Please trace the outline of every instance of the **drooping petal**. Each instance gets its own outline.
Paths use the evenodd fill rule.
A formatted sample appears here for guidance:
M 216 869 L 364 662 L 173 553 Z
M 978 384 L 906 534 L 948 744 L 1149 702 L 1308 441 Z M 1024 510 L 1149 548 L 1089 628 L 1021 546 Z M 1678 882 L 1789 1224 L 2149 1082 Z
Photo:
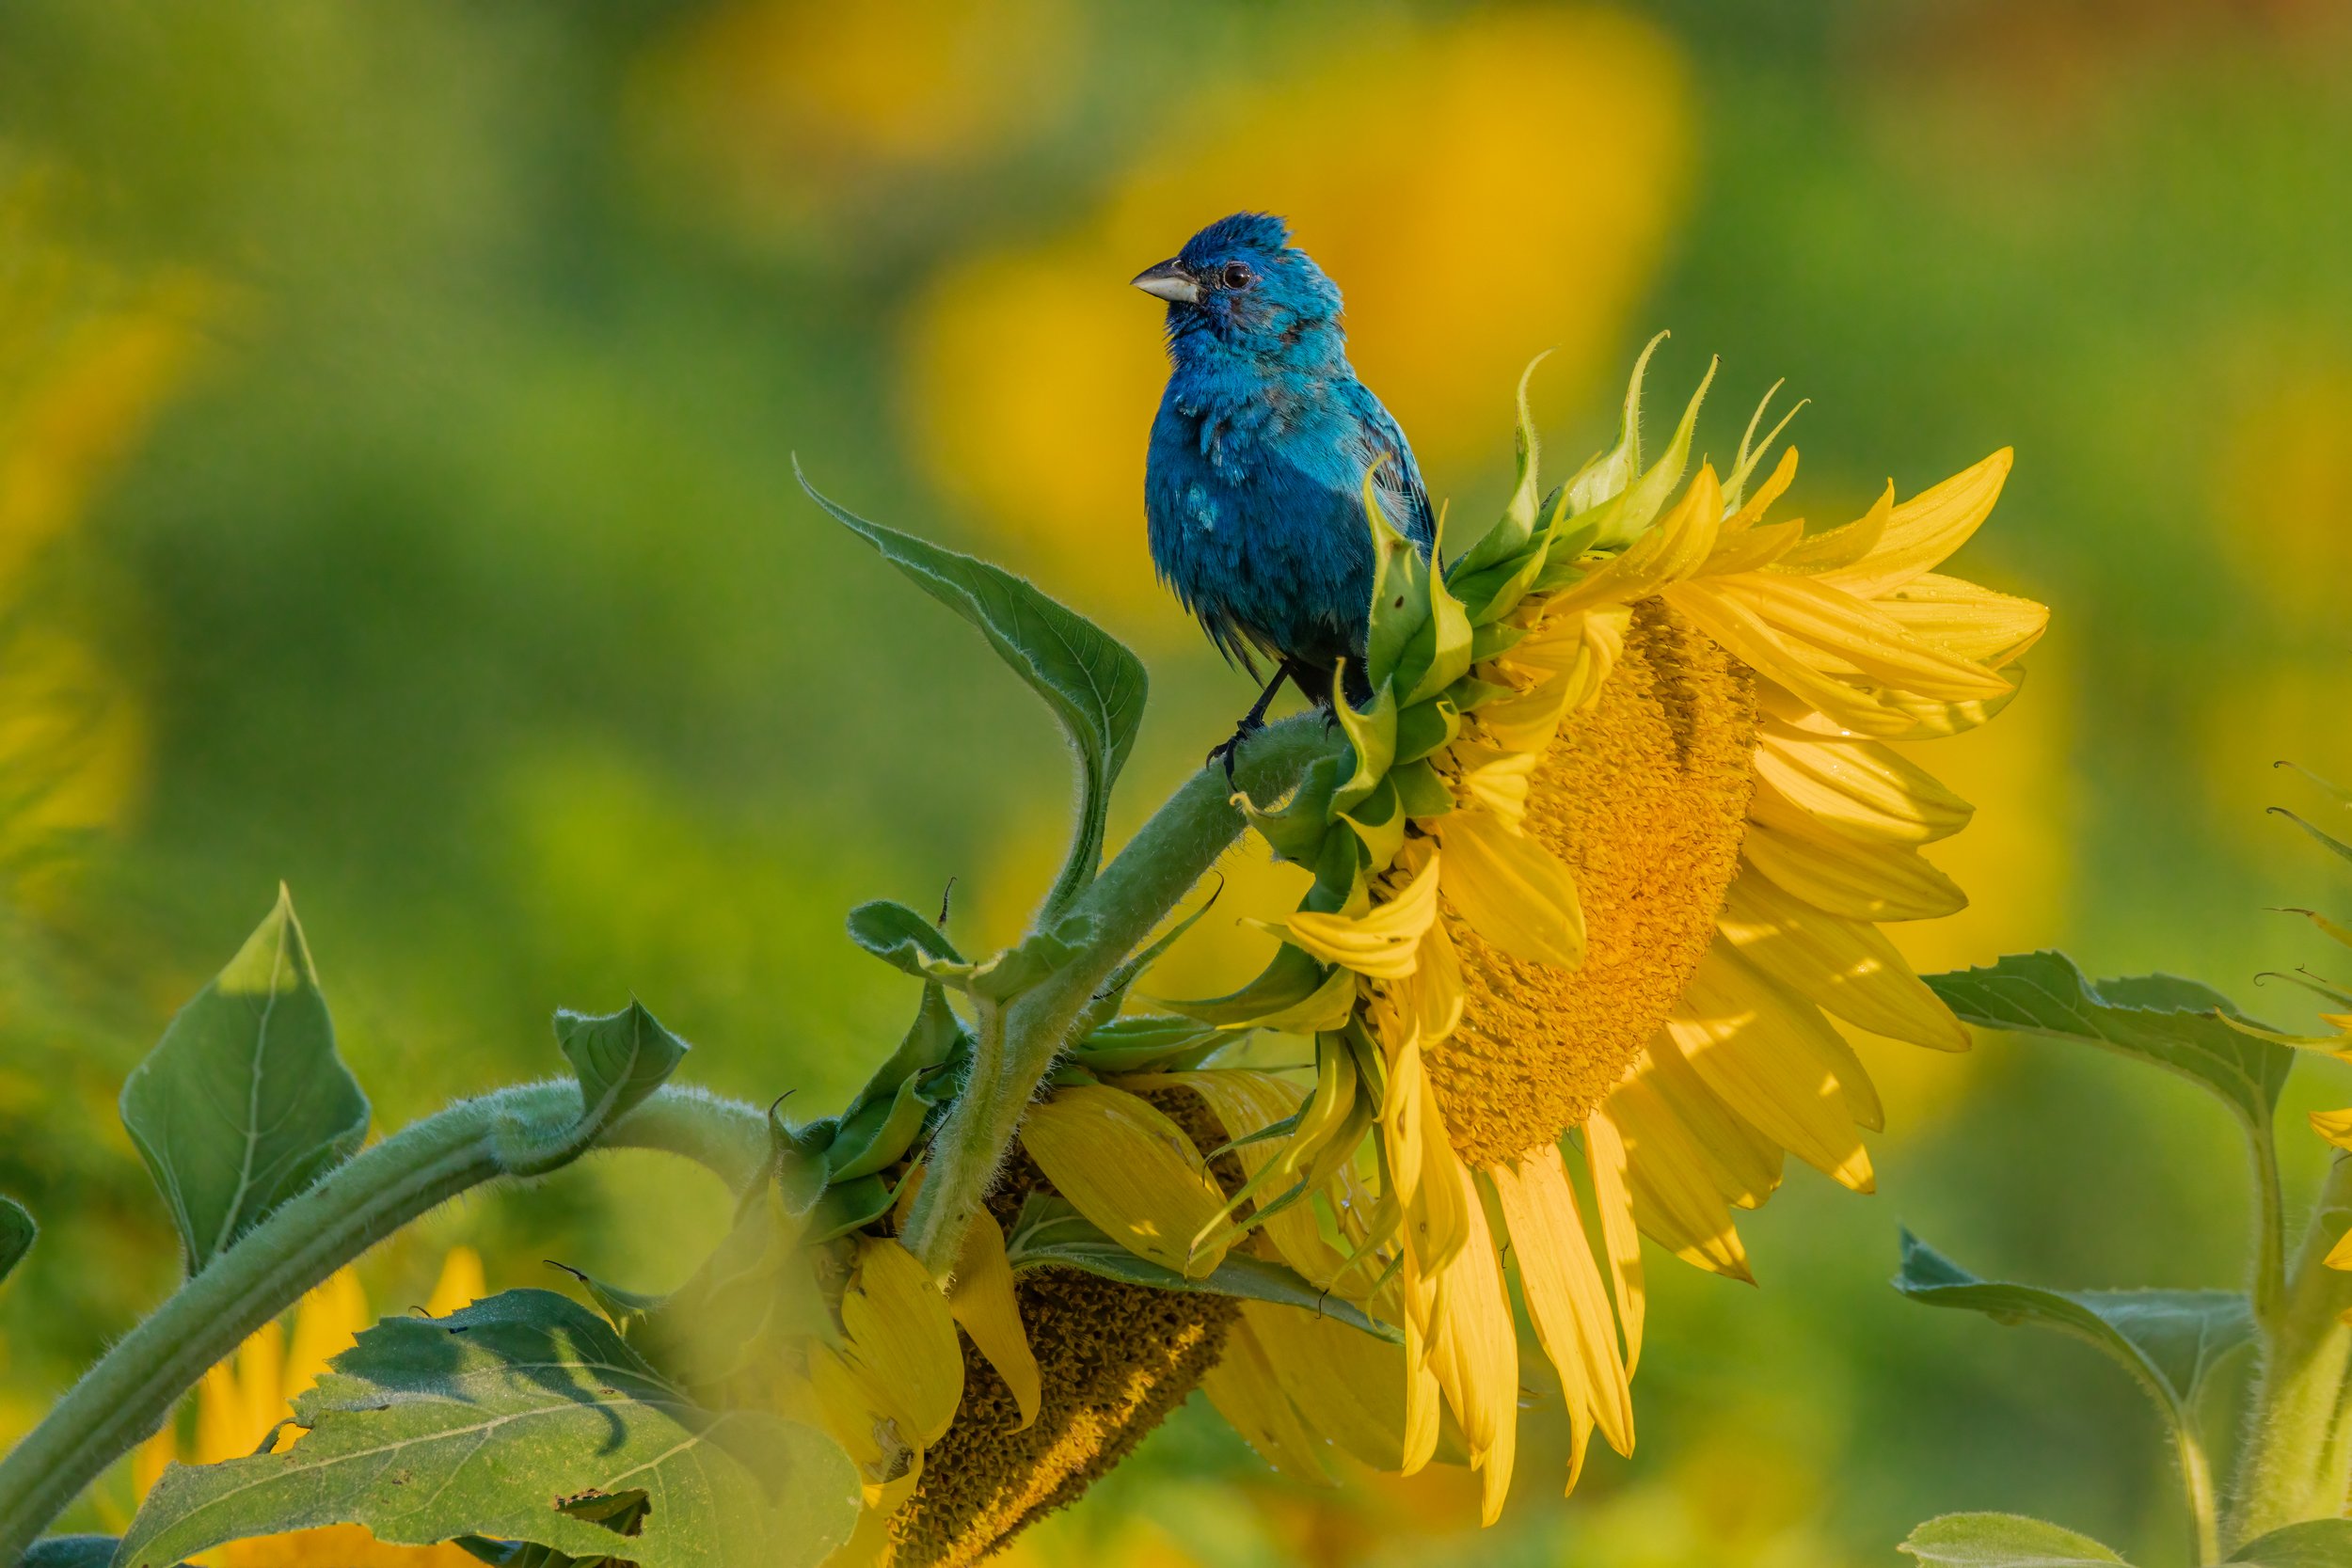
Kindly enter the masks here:
M 1641 1230 L 1687 1263 L 1750 1283 L 1755 1281 L 1727 1206 L 1718 1191 L 1697 1143 L 1638 1073 L 1614 1089 L 1603 1108 L 1625 1148 L 1632 1213 Z
M 1724 935 L 1758 970 L 1856 1026 L 1880 1035 L 1939 1050 L 1961 1052 L 1970 1047 L 1970 1035 L 1947 1006 L 1914 973 L 1890 941 L 1871 924 L 1831 915 L 1792 896 L 1765 877 L 1742 875 L 1732 883 L 1718 926 Z
M 1223 1207 L 1224 1196 L 1188 1138 L 1173 1120 L 1140 1098 L 1107 1085 L 1067 1086 L 1030 1109 L 1022 1128 L 1022 1143 L 1057 1190 L 1094 1225 L 1136 1255 L 1194 1277 L 1203 1277 L 1223 1261 L 1222 1243 L 1190 1257 L 1191 1242 Z
M 2049 608 L 2034 601 L 1997 593 L 1959 578 L 1926 572 L 1871 602 L 1913 637 L 1996 670 L 2017 659 L 2038 641 L 2047 626 Z
M 922 1264 L 894 1238 L 863 1237 L 860 1242 L 855 1275 L 841 1303 L 841 1319 L 849 1354 L 876 1402 L 900 1418 L 902 1437 L 918 1449 L 937 1442 L 952 1420 L 962 1392 L 962 1358 L 947 1301 Z
M 1332 1319 L 1302 1308 L 1245 1300 L 1241 1311 L 1271 1362 L 1276 1378 L 1312 1429 L 1364 1464 L 1391 1472 L 1401 1467 L 1405 1446 L 1406 1371 L 1402 1349 Z
M 951 1314 L 1012 1392 L 1021 1418 L 1017 1431 L 1026 1429 L 1037 1419 L 1041 1401 L 1041 1375 L 1021 1317 L 1001 1228 L 993 1215 L 984 1210 L 972 1220 L 962 1243 L 947 1300 Z
M 1791 832 L 1772 824 L 1753 822 L 1740 848 L 1749 866 L 1792 895 L 1829 913 L 1855 921 L 1873 922 L 1938 918 L 1966 907 L 1967 897 L 1955 882 L 1907 846 L 1867 845 L 1820 832 Z
M 1848 1053 L 1818 1013 L 1801 1004 L 1793 1006 L 1769 983 L 1718 949 L 1709 951 L 1661 1034 L 1734 1112 L 1801 1158 L 1854 1190 L 1872 1191 L 1873 1177 L 1836 1070 Z
M 1470 1172 L 1456 1161 L 1451 1172 L 1468 1222 L 1465 1244 L 1441 1268 L 1440 1303 L 1431 1335 L 1429 1367 L 1463 1431 L 1471 1465 L 1482 1473 L 1482 1524 L 1491 1525 L 1500 1514 L 1515 1462 L 1518 1383 L 1516 1326 L 1496 1248 Z
M 1360 917 L 1306 911 L 1294 913 L 1287 922 L 1287 939 L 1314 957 L 1377 978 L 1400 978 L 1411 973 L 1422 935 L 1436 917 L 1439 880 L 1438 855 L 1424 851 L 1414 863 L 1414 845 L 1428 841 L 1415 840 L 1399 856 L 1399 863 L 1411 869 L 1402 884 Z
M 1633 1440 L 1633 1418 L 1629 1376 L 1619 1355 L 1617 1328 L 1558 1148 L 1547 1143 L 1514 1163 L 1498 1164 L 1487 1171 L 1498 1196 L 1531 1315 L 1547 1355 L 1559 1370 L 1569 1400 L 1582 1402 L 1613 1449 L 1629 1454 Z
M 1272 1357 L 1257 1335 L 1251 1316 L 1246 1313 L 1229 1329 L 1221 1356 L 1203 1380 L 1202 1387 L 1220 1415 L 1272 1467 L 1295 1479 L 1327 1485 L 1331 1479 L 1322 1461 L 1323 1442 L 1305 1425 L 1279 1376 Z
M 1306 1094 L 1300 1085 L 1269 1072 L 1233 1068 L 1213 1070 L 1135 1076 L 1121 1081 L 1127 1086 L 1139 1088 L 1164 1085 L 1187 1089 L 1200 1096 L 1232 1141 L 1250 1138 L 1297 1113 Z M 1289 1264 L 1311 1281 L 1327 1283 L 1342 1272 L 1345 1261 L 1322 1235 L 1311 1204 L 1295 1201 L 1263 1221 L 1263 1230 Z M 1284 1147 L 1277 1138 L 1241 1144 L 1233 1152 L 1248 1178 L 1254 1178 Z M 1279 1188 L 1268 1188 L 1261 1202 L 1282 1196 Z
M 1626 1145 L 1605 1105 L 1597 1107 L 1584 1124 L 1586 1164 L 1592 1178 L 1624 1347 L 1624 1360 L 1629 1380 L 1638 1370 L 1645 1315 L 1645 1291 L 1637 1225 L 1634 1219 L 1629 1184 Z
M 1756 759 L 1759 792 L 1768 793 L 1767 804 L 1753 809 L 1759 819 L 1788 828 L 1799 814 L 1828 830 L 1868 841 L 1914 845 L 1933 842 L 1962 831 L 1974 809 L 1928 773 L 1883 744 L 1863 740 L 1829 740 L 1773 724 L 1760 730 Z

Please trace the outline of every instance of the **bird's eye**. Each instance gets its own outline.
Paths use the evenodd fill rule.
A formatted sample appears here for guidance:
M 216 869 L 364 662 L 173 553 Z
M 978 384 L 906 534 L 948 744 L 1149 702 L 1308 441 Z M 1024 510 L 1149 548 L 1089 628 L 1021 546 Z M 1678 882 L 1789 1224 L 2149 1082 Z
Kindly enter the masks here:
M 1240 261 L 1230 261 L 1221 270 L 1220 280 L 1224 287 L 1237 290 L 1247 287 L 1254 280 L 1255 275 L 1251 268 Z

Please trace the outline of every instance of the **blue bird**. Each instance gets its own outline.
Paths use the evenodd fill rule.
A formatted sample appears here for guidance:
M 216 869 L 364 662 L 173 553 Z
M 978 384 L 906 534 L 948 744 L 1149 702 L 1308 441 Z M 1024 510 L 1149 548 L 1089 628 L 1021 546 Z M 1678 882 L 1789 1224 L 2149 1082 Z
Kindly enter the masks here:
M 1264 713 L 1286 678 L 1320 705 L 1368 695 L 1362 675 L 1375 561 L 1361 489 L 1370 470 L 1386 517 L 1428 556 L 1436 522 L 1411 448 L 1394 418 L 1357 375 L 1346 356 L 1340 291 L 1304 251 L 1291 246 L 1283 219 L 1245 212 L 1219 220 L 1191 237 L 1177 257 L 1144 270 L 1133 285 L 1166 301 L 1170 374 L 1151 435 L 1145 492 L 1149 544 L 1158 572 L 1228 659 L 1258 679 L 1261 656 L 1274 665 L 1272 678 L 1232 738 L 1209 754 L 1232 772 L 1235 750 L 1263 724 Z M 1333 671 L 1345 659 L 1348 689 L 1333 692 Z

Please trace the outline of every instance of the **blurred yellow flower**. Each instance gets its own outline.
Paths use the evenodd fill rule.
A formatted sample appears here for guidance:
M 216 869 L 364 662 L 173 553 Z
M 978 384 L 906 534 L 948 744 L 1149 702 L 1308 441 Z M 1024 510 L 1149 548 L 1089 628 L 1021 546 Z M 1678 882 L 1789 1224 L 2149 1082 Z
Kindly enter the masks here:
M 1491 11 L 1425 29 L 1367 25 L 1350 46 L 1267 84 L 1211 92 L 1170 119 L 1088 223 L 1044 242 L 961 258 L 937 277 L 911 318 L 905 373 L 908 412 L 936 482 L 997 529 L 1022 569 L 1140 640 L 1190 640 L 1194 627 L 1156 588 L 1145 548 L 1141 506 L 1145 438 L 1166 373 L 1155 316 L 1125 281 L 1208 221 L 1243 207 L 1279 212 L 1347 294 L 1351 357 L 1405 425 L 1423 464 L 1438 469 L 1501 454 L 1491 440 L 1506 389 L 1531 353 L 1554 349 L 1545 373 L 1556 389 L 1579 399 L 1595 385 L 1683 206 L 1691 132 L 1684 68 L 1668 40 L 1645 24 L 1606 11 Z
M 168 1424 L 133 1454 L 134 1496 L 143 1498 L 171 1462 L 208 1464 L 246 1455 L 278 1439 L 277 1427 L 293 1416 L 293 1403 L 374 1320 L 354 1270 L 347 1265 L 304 1297 L 295 1310 L 291 1343 L 279 1322 L 267 1323 L 233 1354 L 209 1371 L 198 1390 L 197 1436 L 193 1450 L 183 1453 L 174 1424 Z M 383 1544 L 361 1526 L 343 1525 L 237 1541 L 205 1556 L 224 1568 L 474 1568 L 478 1560 L 454 1544 L 417 1547 Z M 448 1253 L 424 1311 L 435 1317 L 456 1311 L 487 1293 L 479 1255 L 460 1245 Z M 119 1531 L 129 1521 L 110 1517 L 108 1528 Z
M 1069 94 L 1083 42 L 1083 14 L 1067 0 L 865 0 L 853 6 L 804 0 L 738 0 L 702 12 L 645 63 L 634 104 L 641 137 L 662 168 L 684 171 L 739 226 L 756 236 L 801 237 L 810 222 L 845 204 L 886 202 L 890 173 L 964 166 L 1041 127 Z

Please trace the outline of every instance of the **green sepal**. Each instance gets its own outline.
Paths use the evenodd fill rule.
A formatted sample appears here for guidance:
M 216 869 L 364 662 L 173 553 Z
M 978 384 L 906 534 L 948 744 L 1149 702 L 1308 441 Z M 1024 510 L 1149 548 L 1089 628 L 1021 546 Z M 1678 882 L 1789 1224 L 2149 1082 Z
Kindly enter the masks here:
M 944 987 L 934 980 L 924 987 L 916 1016 L 896 1051 L 870 1077 L 842 1118 L 845 1125 L 862 1107 L 894 1099 L 910 1077 L 946 1063 L 967 1036 L 946 1001 Z
M 1473 626 L 1471 658 L 1473 665 L 1496 657 L 1515 646 L 1528 635 L 1528 627 L 1499 620 Z
M 1444 695 L 1406 708 L 1399 713 L 1391 768 L 1422 758 L 1454 741 L 1460 730 L 1458 706 Z
M 1343 758 L 1334 752 L 1316 759 L 1291 798 L 1272 812 L 1261 812 L 1242 797 L 1237 801 L 1249 822 L 1280 859 L 1299 864 L 1315 863 L 1336 816 L 1333 802 L 1349 768 L 1361 768 L 1355 756 Z
M 845 1117 L 826 1152 L 828 1180 L 838 1182 L 876 1174 L 902 1158 L 914 1145 L 930 1110 L 949 1097 L 951 1085 L 943 1065 L 906 1075 L 890 1100 L 870 1100 Z
M 1352 832 L 1330 834 L 1314 868 L 1317 879 L 1301 900 L 1300 909 L 1314 912 L 1342 913 L 1359 918 L 1369 908 L 1369 889 L 1366 875 L 1366 851 L 1359 836 Z
M 1655 522 L 1688 465 L 1696 419 L 1719 362 L 1712 360 L 1684 411 L 1665 452 L 1591 519 L 1596 526 L 1596 543 L 1602 548 L 1629 546 Z
M 1429 615 L 1411 641 L 1397 679 L 1406 689 L 1403 705 L 1408 705 L 1438 694 L 1469 672 L 1472 628 L 1465 605 L 1452 591 L 1441 572 L 1426 576 Z M 1443 521 L 1440 517 L 1435 547 L 1442 547 Z
M 1050 1088 L 1057 1088 L 1099 1085 L 1101 1081 L 1096 1071 L 1089 1066 L 1066 1058 L 1052 1068 L 1045 1076 L 1045 1085 Z
M 1549 555 L 1548 542 L 1539 541 L 1512 561 L 1457 581 L 1449 575 L 1449 586 L 1458 593 L 1473 629 L 1501 622 L 1522 603 L 1543 574 Z
M 1232 1035 L 1211 1024 L 1181 1015 L 1135 1015 L 1116 1020 L 1093 1030 L 1073 1048 L 1070 1059 L 1100 1072 L 1115 1074 L 1146 1070 L 1186 1070 L 1232 1039 Z
M 1317 992 L 1327 980 L 1327 968 L 1302 949 L 1286 942 L 1279 946 L 1263 972 L 1248 985 L 1222 997 L 1193 1000 L 1158 999 L 1159 1005 L 1191 1019 L 1224 1029 L 1251 1025 L 1263 1017 L 1303 1003 Z
M 558 1011 L 553 1022 L 560 1048 L 573 1066 L 582 1097 L 582 1113 L 571 1127 L 552 1135 L 534 1134 L 516 1123 L 501 1124 L 493 1133 L 493 1148 L 506 1175 L 524 1177 L 546 1175 L 584 1154 L 607 1128 L 653 1094 L 675 1069 L 689 1048 L 634 999 L 627 1007 L 611 1015 L 586 1015 L 568 1010 Z
M 2267 809 L 2270 814 L 2285 817 L 2315 841 L 2347 861 L 2352 861 L 2352 846 L 2324 831 L 2298 814 L 2287 808 L 2274 806 Z
M 1528 391 L 1531 377 L 1549 350 L 1530 361 L 1517 385 L 1515 427 L 1516 478 L 1514 489 L 1497 523 L 1454 562 L 1449 573 L 1471 577 L 1515 560 L 1533 538 L 1538 515 L 1538 488 L 1539 447 L 1532 418 Z
M 1452 791 L 1431 763 L 1424 759 L 1401 765 L 1392 769 L 1389 777 L 1395 789 L 1404 813 L 1409 817 L 1425 819 L 1450 814 L 1455 806 Z
M 1343 817 L 1363 845 L 1364 873 L 1375 876 L 1387 869 L 1403 845 L 1407 818 L 1398 807 L 1397 792 L 1385 775 L 1371 794 Z
M 1646 368 L 1657 348 L 1670 334 L 1662 330 L 1648 340 L 1632 369 L 1622 405 L 1617 443 L 1607 451 L 1589 460 L 1565 484 L 1559 505 L 1577 517 L 1588 516 L 1632 483 L 1641 465 L 1640 413 Z
M 803 1244 L 813 1247 L 865 1227 L 887 1212 L 895 1199 L 897 1188 L 878 1176 L 866 1175 L 828 1186 L 809 1214 Z
M 1373 537 L 1375 578 L 1367 637 L 1366 674 L 1375 690 L 1398 678 L 1408 650 L 1430 618 L 1429 562 L 1418 546 L 1391 525 L 1379 503 L 1371 473 L 1364 480 L 1364 507 Z
M 589 1296 L 592 1302 L 616 1331 L 626 1339 L 670 1298 L 662 1294 L 633 1291 L 605 1283 L 575 1266 L 549 1259 L 548 1265 L 571 1276 Z
M 1599 531 L 1596 522 L 1584 522 L 1555 540 L 1548 550 L 1545 565 L 1531 588 L 1532 593 L 1551 593 L 1570 586 L 1582 579 L 1588 570 L 1581 558 L 1592 548 Z
M 1084 1219 L 1065 1198 L 1035 1193 L 1026 1199 L 1007 1238 L 1008 1261 L 1013 1272 L 1046 1266 L 1071 1267 L 1112 1280 L 1159 1290 L 1218 1294 L 1289 1306 L 1324 1315 L 1391 1343 L 1402 1343 L 1400 1330 L 1365 1313 L 1359 1306 L 1318 1288 L 1289 1267 L 1236 1250 L 1205 1277 L 1195 1279 L 1138 1257 Z
M 1359 711 L 1343 697 L 1331 709 L 1352 747 L 1354 770 L 1330 795 L 1330 808 L 1334 814 L 1344 813 L 1369 795 L 1389 767 L 1395 752 L 1398 726 L 1398 707 L 1392 684 L 1379 684 L 1370 710 Z
M 38 1235 L 38 1227 L 29 1211 L 11 1198 L 0 1196 L 0 1282 L 4 1282 L 31 1248 Z
M 1449 688 L 1443 700 L 1450 701 L 1461 714 L 1472 712 L 1491 703 L 1520 695 L 1516 689 L 1507 686 L 1483 681 L 1473 676 L 1465 676 Z

